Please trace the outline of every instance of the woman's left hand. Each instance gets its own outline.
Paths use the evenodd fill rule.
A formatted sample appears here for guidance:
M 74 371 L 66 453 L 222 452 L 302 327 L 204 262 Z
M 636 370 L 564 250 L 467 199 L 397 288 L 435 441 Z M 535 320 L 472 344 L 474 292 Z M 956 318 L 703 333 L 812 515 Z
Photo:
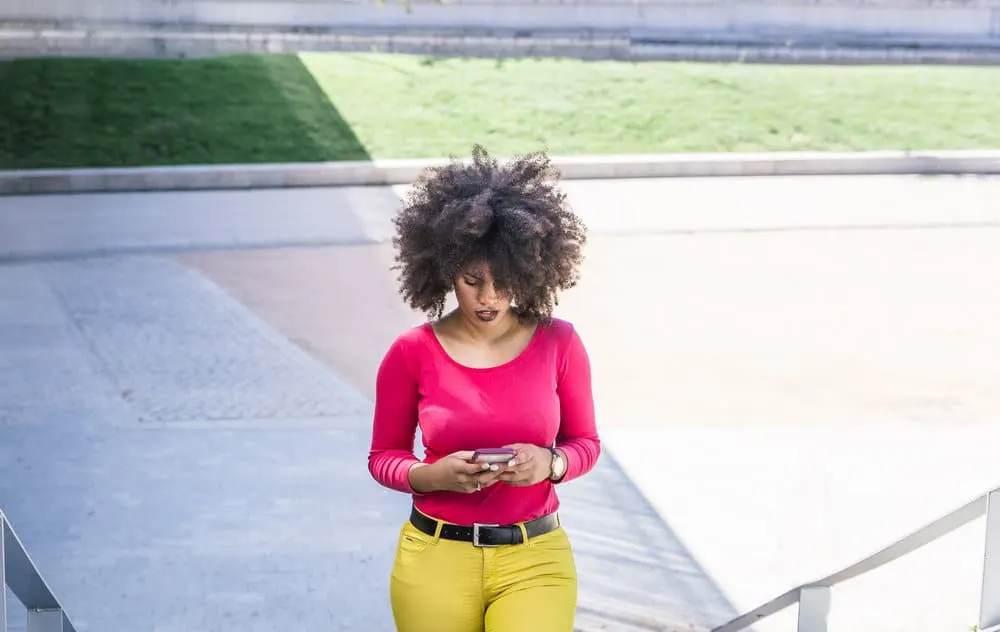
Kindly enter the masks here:
M 515 454 L 512 460 L 513 464 L 506 464 L 498 479 L 512 486 L 529 486 L 537 484 L 549 478 L 551 474 L 551 465 L 552 459 L 551 452 L 546 448 L 530 444 L 518 443 L 504 446 L 515 450 Z

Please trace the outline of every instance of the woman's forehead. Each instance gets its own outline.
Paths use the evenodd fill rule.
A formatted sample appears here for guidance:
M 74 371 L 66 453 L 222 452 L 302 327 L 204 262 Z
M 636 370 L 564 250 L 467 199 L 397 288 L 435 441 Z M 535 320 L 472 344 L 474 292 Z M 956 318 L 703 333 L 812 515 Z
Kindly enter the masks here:
M 491 267 L 488 262 L 473 262 L 475 263 L 468 264 L 462 267 L 460 272 L 463 274 L 476 277 L 480 279 L 487 279 L 491 277 Z

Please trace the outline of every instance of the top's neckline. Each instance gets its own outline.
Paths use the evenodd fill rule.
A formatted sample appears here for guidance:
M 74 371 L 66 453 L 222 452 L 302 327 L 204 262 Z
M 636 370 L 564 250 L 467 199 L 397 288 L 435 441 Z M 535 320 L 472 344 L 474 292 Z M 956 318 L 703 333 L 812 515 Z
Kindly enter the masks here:
M 516 364 L 529 353 L 536 343 L 540 336 L 542 328 L 541 324 L 536 324 L 535 329 L 527 345 L 513 358 L 503 363 L 487 367 L 474 367 L 463 364 L 457 361 L 447 350 L 439 338 L 431 322 L 427 322 L 424 326 L 427 332 L 433 341 L 435 347 L 451 364 L 465 371 L 484 372 L 494 371 L 510 367 Z

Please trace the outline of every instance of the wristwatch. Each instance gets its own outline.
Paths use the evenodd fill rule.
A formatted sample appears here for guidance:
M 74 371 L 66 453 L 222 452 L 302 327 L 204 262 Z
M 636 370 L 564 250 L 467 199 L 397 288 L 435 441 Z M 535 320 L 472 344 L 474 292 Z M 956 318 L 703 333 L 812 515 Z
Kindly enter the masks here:
M 550 452 L 552 453 L 551 472 L 549 479 L 557 482 L 562 479 L 566 472 L 566 462 L 563 456 L 553 447 L 549 447 Z

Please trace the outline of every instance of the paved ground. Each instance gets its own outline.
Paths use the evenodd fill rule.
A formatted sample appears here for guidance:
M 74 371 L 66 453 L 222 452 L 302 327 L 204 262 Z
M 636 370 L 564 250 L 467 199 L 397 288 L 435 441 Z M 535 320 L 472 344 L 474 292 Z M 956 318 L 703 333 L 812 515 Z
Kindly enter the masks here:
M 694 556 L 717 587 L 741 611 L 749 611 L 794 587 L 824 577 L 872 554 L 1000 484 L 995 447 L 1000 444 L 1000 426 L 996 423 L 919 425 L 888 418 L 868 425 L 766 426 L 695 428 L 610 428 L 605 434 L 624 470 Z M 832 589 L 830 632 L 968 631 L 978 618 L 985 522 L 982 518 L 904 558 Z M 755 626 L 756 632 L 794 632 L 796 609 L 791 608 Z
M 564 506 L 583 572 L 579 626 L 588 630 L 634 630 L 713 626 L 802 580 L 849 563 L 994 484 L 988 451 L 1000 411 L 1000 195 L 1000 180 L 976 178 L 764 178 L 567 183 L 568 192 L 594 232 L 583 284 L 565 297 L 560 314 L 577 322 L 589 345 L 608 450 L 595 475 L 566 487 Z M 0 473 L 0 501 L 82 630 L 269 630 L 290 624 L 301 630 L 388 630 L 385 578 L 406 499 L 377 488 L 364 470 L 373 370 L 392 335 L 421 318 L 399 305 L 390 271 L 389 221 L 402 187 L 281 191 L 0 198 Z M 973 623 L 976 586 L 941 575 L 938 607 L 894 623 Z M 890 629 L 885 620 L 838 618 L 843 630 Z M 905 571 L 935 575 L 932 556 Z M 887 595 L 899 578 L 884 576 L 873 589 Z M 854 594 L 852 611 L 873 610 Z M 954 550 L 970 550 L 974 533 Z M 894 591 L 898 603 L 914 594 Z

